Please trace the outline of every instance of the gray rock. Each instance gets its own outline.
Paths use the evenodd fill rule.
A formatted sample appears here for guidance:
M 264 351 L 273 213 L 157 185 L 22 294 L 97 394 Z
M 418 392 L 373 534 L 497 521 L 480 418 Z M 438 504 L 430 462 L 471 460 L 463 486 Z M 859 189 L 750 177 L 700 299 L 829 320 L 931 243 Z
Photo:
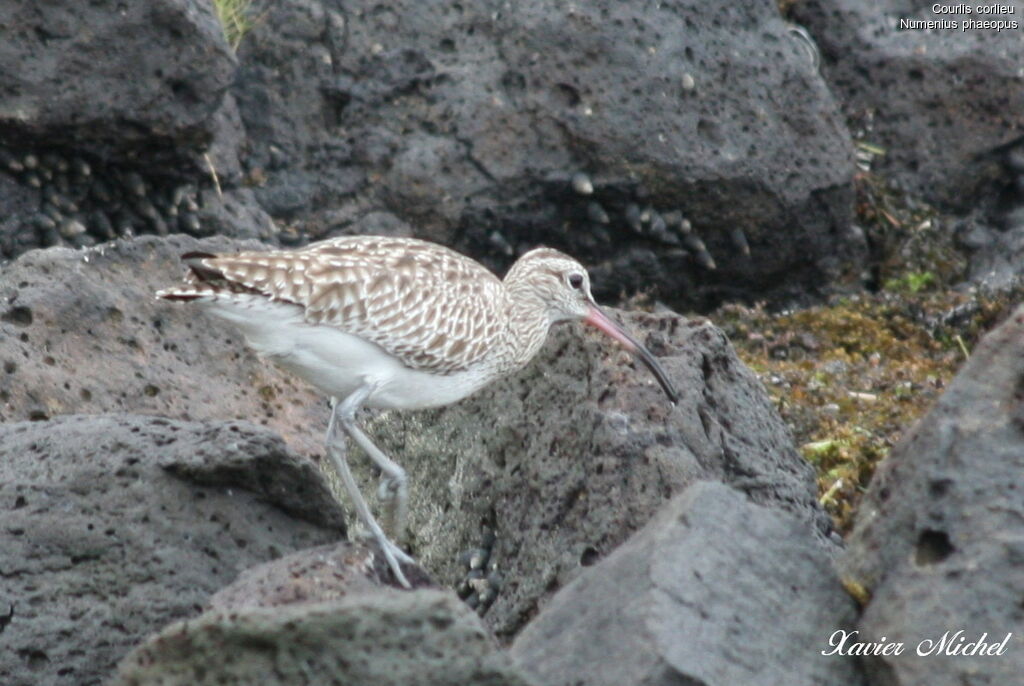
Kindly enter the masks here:
M 196 214 L 201 228 L 191 234 L 197 236 L 220 235 L 234 238 L 270 241 L 276 237 L 277 229 L 269 214 L 256 201 L 253 191 L 247 188 L 237 188 L 219 194 L 212 190 L 205 191 L 201 197 L 204 204 Z
M 196 423 L 132 415 L 66 416 L 46 422 L 24 422 L 0 425 L 0 607 L 4 650 L 0 652 L 0 682 L 10 686 L 99 684 L 133 645 L 168 622 L 197 614 L 211 595 L 244 569 L 292 551 L 338 539 L 343 516 L 308 463 L 287 450 L 283 442 L 267 430 L 245 422 Z M 195 481 L 175 475 L 195 475 L 200 461 L 202 473 L 220 475 Z M 300 521 L 284 511 L 300 512 L 308 521 Z M 235 482 L 230 475 L 240 473 L 246 477 Z
M 535 612 L 537 604 L 636 532 L 667 499 L 698 478 L 726 481 L 762 504 L 798 513 L 824 538 L 829 525 L 817 502 L 812 469 L 800 456 L 756 376 L 739 361 L 720 329 L 671 314 L 624 316 L 627 326 L 658 355 L 683 396 L 674 409 L 646 371 L 604 335 L 571 325 L 555 330 L 538 359 L 522 372 L 457 405 L 433 412 L 368 414 L 362 423 L 371 437 L 410 472 L 410 550 L 444 585 L 455 586 L 466 571 L 457 559 L 464 550 L 481 547 L 484 526 L 498 533 L 492 558 L 506 582 L 486 621 L 508 638 Z M 141 412 L 186 419 L 252 418 L 282 435 L 290 447 L 303 455 L 320 456 L 328 412 L 324 399 L 249 352 L 235 332 L 187 307 L 154 300 L 151 293 L 179 280 L 181 252 L 231 250 L 258 244 L 175 236 L 122 241 L 81 253 L 59 249 L 28 253 L 0 273 L 0 421 L 10 421 L 86 412 Z M 352 462 L 367 495 L 375 493 L 377 477 L 364 457 L 354 452 Z
M 242 186 L 244 181 L 239 156 L 241 151 L 247 144 L 245 133 L 236 101 L 230 92 L 225 95 L 221 105 L 214 113 L 211 124 L 211 140 L 204 159 L 207 169 L 211 166 L 216 173 L 221 187 L 232 189 Z M 241 236 L 237 232 L 232 236 Z
M 707 684 L 850 686 L 864 683 L 854 657 L 820 655 L 828 636 L 837 629 L 850 627 L 856 616 L 853 601 L 846 595 L 825 552 L 808 540 L 805 523 L 776 509 L 759 507 L 722 484 L 696 483 L 666 505 L 650 523 L 615 552 L 558 593 L 523 630 L 510 650 L 515 661 L 541 682 L 553 686 L 584 684 L 592 686 Z
M 254 195 L 260 206 L 272 216 L 284 221 L 292 220 L 307 213 L 313 196 L 314 180 L 311 174 L 299 171 L 281 172 L 274 176 L 271 182 L 255 190 Z
M 1024 309 L 1018 309 L 1010 319 L 985 337 L 934 408 L 911 431 L 880 466 L 863 501 L 843 561 L 844 573 L 872 593 L 859 627 L 861 641 L 877 641 L 883 636 L 906 644 L 904 655 L 871 658 L 865 663 L 875 684 L 893 685 L 1008 684 L 1018 682 L 1024 670 L 1024 565 L 1024 498 L 1021 494 L 1021 475 L 1024 471 L 1024 360 L 1021 343 L 1024 338 Z M 1012 631 L 1004 656 L 917 655 L 916 648 L 921 640 L 939 641 L 948 630 L 951 640 L 962 630 L 962 643 L 977 641 L 984 632 L 989 643 L 999 643 Z
M 13 175 L 8 174 L 4 169 L 0 167 L 0 205 L 3 209 L 3 213 L 0 217 L 0 260 L 19 254 L 29 247 L 35 247 L 39 243 L 36 229 L 32 222 L 39 212 L 40 202 L 40 194 L 39 190 L 18 183 Z
M 354 7 L 344 15 L 318 0 L 289 0 L 273 3 L 240 47 L 240 72 L 233 89 L 251 145 L 243 164 L 267 171 L 266 190 L 259 195 L 268 210 L 321 225 L 326 212 L 357 216 L 369 209 L 389 211 L 416 226 L 417 235 L 460 248 L 501 270 L 520 252 L 542 242 L 566 249 L 594 266 L 602 297 L 654 287 L 672 305 L 702 303 L 741 293 L 764 295 L 820 287 L 866 247 L 844 230 L 851 217 L 853 160 L 847 132 L 824 82 L 770 0 L 735 5 L 693 2 L 655 5 L 601 1 L 566 7 L 550 0 L 513 3 L 490 1 L 449 6 L 403 0 L 383 8 Z M 718 270 L 708 275 L 692 258 L 624 227 L 622 211 L 633 201 L 659 211 L 681 208 L 704 237 Z M 585 207 L 595 200 L 608 212 L 614 240 L 596 240 Z M 570 177 L 580 171 L 592 180 L 593 196 L 573 192 Z M 735 248 L 729 230 L 739 225 L 747 233 L 751 256 Z M 339 179 L 309 192 L 312 179 Z
M 477 617 L 450 593 L 423 590 L 415 592 L 384 592 L 320 603 L 209 612 L 198 619 L 171 625 L 125 659 L 110 686 L 196 686 L 238 684 L 286 685 L 335 683 L 350 686 L 466 686 L 528 686 L 532 684 L 493 643 Z
M 394 584 L 382 555 L 373 555 L 367 546 L 345 541 L 299 551 L 243 571 L 235 581 L 212 596 L 208 604 L 211 609 L 224 611 L 252 607 L 273 607 L 292 604 L 331 601 L 351 595 L 355 596 L 378 591 L 380 587 Z M 414 588 L 428 585 L 425 577 L 417 578 L 415 569 L 406 566 Z
M 1024 207 L 1021 203 L 1005 214 L 1003 227 L 991 226 L 992 217 L 984 208 L 980 208 L 959 223 L 955 233 L 957 244 L 970 255 L 968 279 L 982 287 L 997 292 L 1009 292 L 1024 280 Z
M 1020 86 L 1019 67 L 1024 55 L 1018 30 L 900 29 L 900 20 L 1013 20 L 1024 26 L 1020 3 L 1007 3 L 1018 11 L 1012 15 L 964 15 L 932 13 L 933 4 L 893 0 L 867 3 L 856 0 L 809 0 L 791 5 L 794 18 L 807 27 L 823 52 L 822 72 L 867 142 L 885 148 L 885 155 L 873 160 L 872 167 L 931 201 L 963 209 L 974 208 L 983 190 L 990 191 L 1002 175 L 999 148 L 1018 139 L 1024 126 L 1024 91 Z M 943 8 L 957 7 L 959 3 L 938 3 Z
M 174 148 L 204 145 L 211 139 L 211 117 L 220 104 L 236 70 L 235 60 L 209 3 L 192 0 L 161 0 L 146 3 L 78 2 L 35 3 L 30 0 L 18 0 L 5 6 L 5 20 L 0 29 L 0 64 L 6 65 L 0 74 L 0 138 L 23 144 L 25 138 L 43 141 L 50 146 L 89 150 L 100 157 L 124 159 L 133 153 L 179 152 Z
M 183 232 L 198 236 L 216 232 L 236 237 L 270 239 L 277 231 L 248 189 L 237 189 L 243 180 L 237 151 L 245 145 L 241 120 L 233 98 L 225 97 L 237 65 L 210 3 L 193 0 L 161 0 L 145 4 L 52 2 L 42 6 L 19 0 L 5 7 L 5 21 L 0 27 L 0 94 L 0 167 L 12 173 L 28 191 L 40 193 L 45 201 L 26 212 L 9 212 L 0 227 L 0 257 L 14 257 L 31 248 L 59 245 L 82 247 L 119 235 Z M 180 190 L 185 187 L 224 190 L 206 199 L 201 217 L 195 207 L 184 212 L 179 206 Z M 62 230 L 31 226 L 39 212 L 49 216 Z
M 682 395 L 674 409 L 648 373 L 607 337 L 574 325 L 555 329 L 541 354 L 523 372 L 488 387 L 462 403 L 436 411 L 381 414 L 364 424 L 378 445 L 407 468 L 410 478 L 411 547 L 417 557 L 446 586 L 458 584 L 466 570 L 457 561 L 462 550 L 480 547 L 484 527 L 493 529 L 498 537 L 491 557 L 507 582 L 485 618 L 504 639 L 513 636 L 550 595 L 614 549 L 645 524 L 666 501 L 698 478 L 729 483 L 763 505 L 796 513 L 823 540 L 830 524 L 818 505 L 812 469 L 796 452 L 791 437 L 754 374 L 740 362 L 722 332 L 710 324 L 673 315 L 636 314 L 620 317 L 653 350 Z M 363 492 L 373 492 L 376 481 L 368 480 Z
M 307 456 L 321 454 L 328 409 L 323 397 L 250 353 L 237 333 L 199 316 L 193 309 L 157 300 L 154 292 L 179 280 L 183 270 L 178 255 L 188 251 L 238 250 L 265 246 L 219 238 L 200 241 L 184 236 L 122 240 L 84 251 L 52 249 L 27 253 L 0 273 L 0 422 L 48 418 L 63 414 L 115 412 L 152 414 L 182 419 L 246 419 L 265 424 L 282 435 L 292 448 Z

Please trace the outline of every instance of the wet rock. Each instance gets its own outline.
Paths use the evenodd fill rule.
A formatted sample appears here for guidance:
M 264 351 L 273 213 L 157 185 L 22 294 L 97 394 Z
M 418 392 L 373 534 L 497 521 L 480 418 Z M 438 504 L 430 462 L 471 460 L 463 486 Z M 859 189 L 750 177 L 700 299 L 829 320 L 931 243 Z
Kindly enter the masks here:
M 0 425 L 0 576 L 0 614 L 9 614 L 3 626 L 4 651 L 0 654 L 0 682 L 13 686 L 100 683 L 133 645 L 168 622 L 197 614 L 211 594 L 233 579 L 241 570 L 293 550 L 337 540 L 343 533 L 342 516 L 312 464 L 289 451 L 279 436 L 247 422 L 185 422 L 135 415 L 62 416 L 51 420 Z
M 477 617 L 451 594 L 425 590 L 414 592 L 383 592 L 320 603 L 209 612 L 198 619 L 172 625 L 124 659 L 111 686 L 152 684 L 200 686 L 219 684 L 259 684 L 340 683 L 352 686 L 430 686 L 480 684 L 495 686 L 528 686 L 532 684 L 493 643 Z
M 841 627 L 850 628 L 856 614 L 854 603 L 845 592 L 825 552 L 806 537 L 806 523 L 776 509 L 759 507 L 723 484 L 695 483 L 663 507 L 653 520 L 625 544 L 559 592 L 521 632 L 511 650 L 514 660 L 539 681 L 552 686 L 644 684 L 669 686 L 678 684 L 853 685 L 864 683 L 854 657 L 820 655 L 828 636 Z
M 841 561 L 844 574 L 867 590 L 871 599 L 858 626 L 862 640 L 878 640 L 881 635 L 906 644 L 905 652 L 898 656 L 867 658 L 865 664 L 873 683 L 891 685 L 1013 683 L 1024 670 L 1024 609 L 1024 574 L 1020 565 L 1024 555 L 1024 505 L 1019 478 L 1024 471 L 1024 405 L 1021 398 L 1024 385 L 1024 309 L 1019 309 L 1005 323 L 984 338 L 933 409 L 907 435 L 880 466 L 861 505 L 849 546 Z M 1004 655 L 917 655 L 920 641 L 933 641 L 925 649 L 934 649 L 947 631 L 953 646 L 979 640 L 983 634 L 995 645 L 1013 632 Z
M 607 224 L 610 222 L 610 218 L 606 211 L 599 203 L 593 202 L 589 202 L 586 208 L 587 216 L 589 220 L 597 224 Z

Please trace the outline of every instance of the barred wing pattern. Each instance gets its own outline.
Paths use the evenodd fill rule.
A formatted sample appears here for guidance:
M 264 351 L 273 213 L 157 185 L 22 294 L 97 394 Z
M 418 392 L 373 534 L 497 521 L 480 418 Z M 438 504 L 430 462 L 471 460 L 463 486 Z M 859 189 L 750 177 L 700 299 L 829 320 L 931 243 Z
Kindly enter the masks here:
M 236 255 L 194 258 L 188 282 L 199 293 L 255 293 L 275 301 L 292 303 L 302 308 L 307 323 L 332 326 L 376 344 L 411 368 L 444 375 L 468 369 L 485 357 L 505 315 L 506 296 L 501 282 L 481 265 L 456 252 L 420 240 L 366 236 L 330 239 L 297 251 L 245 252 Z

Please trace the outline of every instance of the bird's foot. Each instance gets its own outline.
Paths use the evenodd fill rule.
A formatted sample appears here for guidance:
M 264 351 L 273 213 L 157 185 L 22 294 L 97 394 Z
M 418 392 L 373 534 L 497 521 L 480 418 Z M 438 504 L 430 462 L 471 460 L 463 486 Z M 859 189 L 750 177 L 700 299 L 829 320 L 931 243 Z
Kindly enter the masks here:
M 411 556 L 403 551 L 398 545 L 393 543 L 389 540 L 386 540 L 386 543 L 389 548 L 392 555 L 400 562 L 406 564 L 416 564 L 415 559 Z
M 415 559 L 406 553 L 396 544 L 391 541 L 381 532 L 380 534 L 372 535 L 372 537 L 379 547 L 384 558 L 396 579 L 404 588 L 411 588 L 411 585 L 405 576 L 400 564 L 415 564 Z
M 413 559 L 405 553 L 399 547 L 385 538 L 381 543 L 381 549 L 384 556 L 397 581 L 405 588 L 410 589 L 411 585 L 405 576 L 400 563 L 414 563 Z

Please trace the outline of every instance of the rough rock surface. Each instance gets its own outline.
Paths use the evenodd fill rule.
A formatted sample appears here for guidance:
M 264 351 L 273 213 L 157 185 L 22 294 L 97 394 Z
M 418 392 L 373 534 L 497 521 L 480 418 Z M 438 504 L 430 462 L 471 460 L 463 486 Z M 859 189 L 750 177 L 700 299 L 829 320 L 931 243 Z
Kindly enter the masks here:
M 859 0 L 803 0 L 792 5 L 793 17 L 808 28 L 822 51 L 822 71 L 849 116 L 861 124 L 865 141 L 885 148 L 885 155 L 875 160 L 874 167 L 932 201 L 966 209 L 975 207 L 983 190 L 991 192 L 994 184 L 1005 184 L 1002 149 L 1024 135 L 1024 91 L 1020 84 L 1020 66 L 1024 53 L 1018 30 L 901 30 L 899 20 L 1015 20 L 1024 27 L 1021 3 L 1005 3 L 1017 9 L 1015 15 L 934 14 L 935 4 L 898 0 L 865 3 Z M 956 8 L 959 3 L 938 3 L 943 8 Z
M 0 422 L 50 418 L 62 414 L 111 412 L 151 414 L 184 419 L 247 419 L 270 426 L 299 452 L 309 456 L 321 452 L 328 411 L 324 400 L 307 387 L 259 359 L 230 328 L 197 315 L 194 309 L 155 299 L 155 291 L 179 280 L 183 270 L 178 255 L 191 250 L 218 251 L 263 246 L 217 238 L 199 241 L 182 235 L 168 238 L 143 237 L 83 251 L 56 249 L 28 253 L 0 273 Z
M 382 585 L 396 585 L 381 554 L 371 556 L 371 550 L 364 545 L 343 541 L 338 543 L 302 550 L 244 571 L 231 585 L 220 590 L 210 598 L 209 607 L 215 610 L 228 610 L 253 607 L 271 607 L 291 604 L 329 601 L 379 590 Z M 406 564 L 407 577 L 414 588 L 426 586 L 430 582 L 416 569 Z
M 628 355 L 602 335 L 572 325 L 556 330 L 539 358 L 517 376 L 495 384 L 457 406 L 434 412 L 382 414 L 363 422 L 369 434 L 410 472 L 412 552 L 446 585 L 463 578 L 457 559 L 464 550 L 480 545 L 484 526 L 498 532 L 494 560 L 508 581 L 487 621 L 508 636 L 530 618 L 538 602 L 629 537 L 673 494 L 697 478 L 725 480 L 760 502 L 791 509 L 825 532 L 828 520 L 817 506 L 811 469 L 801 458 L 755 376 L 741 364 L 719 329 L 673 315 L 634 315 L 626 324 L 658 354 L 683 395 L 678 408 L 672 408 L 645 369 L 633 366 Z M 14 421 L 88 412 L 140 412 L 186 419 L 250 419 L 267 425 L 303 455 L 320 456 L 328 411 L 324 399 L 250 353 L 233 331 L 187 307 L 153 300 L 150 293 L 180 278 L 179 253 L 191 250 L 230 250 L 246 245 L 224 239 L 144 238 L 81 252 L 59 249 L 27 254 L 0 273 L 0 421 Z M 354 451 L 352 462 L 367 494 L 375 493 L 375 479 L 366 459 Z
M 643 684 L 647 685 L 710 684 L 849 686 L 864 683 L 854 657 L 821 656 L 819 647 L 834 630 L 852 625 L 856 614 L 854 604 L 842 587 L 825 552 L 806 537 L 806 524 L 788 514 L 751 504 L 744 496 L 723 485 L 700 481 L 671 501 L 643 530 L 556 595 L 518 637 L 512 648 L 513 659 L 540 682 L 551 686 Z
M 212 594 L 248 567 L 298 549 L 335 540 L 343 534 L 342 515 L 309 462 L 289 452 L 281 439 L 266 430 L 244 422 L 197 423 L 130 415 L 64 416 L 47 422 L 23 422 L 0 425 L 0 642 L 0 682 L 8 686 L 99 684 L 131 647 L 166 623 L 198 613 Z M 195 474 L 198 462 L 207 476 L 198 483 L 176 475 Z M 245 474 L 244 480 L 232 480 L 234 473 Z
M 291 605 L 284 607 L 209 612 L 198 619 L 170 626 L 126 658 L 111 686 L 209 686 L 225 684 L 308 685 L 334 683 L 349 686 L 528 686 L 532 683 L 497 649 L 474 613 L 449 593 L 425 590 L 414 592 L 383 592 L 321 603 Z
M 313 237 L 343 228 L 370 210 L 385 209 L 416 226 L 417 235 L 458 247 L 496 267 L 507 266 L 518 252 L 538 242 L 550 242 L 593 264 L 600 297 L 655 287 L 671 304 L 707 302 L 738 294 L 792 293 L 834 277 L 864 248 L 846 229 L 852 209 L 852 157 L 847 132 L 828 91 L 799 40 L 793 38 L 770 0 L 733 4 L 691 2 L 648 4 L 601 1 L 571 5 L 546 0 L 439 5 L 403 0 L 384 6 L 341 7 L 312 0 L 271 2 L 239 49 L 240 75 L 233 89 L 250 144 L 242 164 L 260 184 L 256 197 L 275 219 L 302 219 Z M 632 226 L 626 218 L 632 205 L 662 213 L 678 210 L 689 217 L 720 269 L 710 272 L 699 266 L 698 249 L 675 222 L 649 220 Z M 570 177 L 576 170 L 588 173 L 595 191 L 589 196 L 571 191 Z M 605 225 L 586 208 L 592 200 L 610 215 Z M 736 230 L 747 232 L 748 257 Z
M 933 410 L 922 419 L 881 465 L 860 508 L 856 526 L 842 561 L 844 572 L 873 594 L 859 625 L 862 640 L 877 640 L 882 636 L 907 643 L 904 655 L 872 658 L 866 663 L 873 683 L 889 686 L 1017 683 L 1024 672 L 1024 572 L 1024 498 L 1021 484 L 1024 462 L 1024 311 L 1019 309 L 1008 321 L 984 338 Z M 975 641 L 985 632 L 989 642 L 999 643 L 1011 631 L 1013 635 L 1003 656 L 917 656 L 916 647 L 921 640 L 939 641 L 948 630 L 952 639 L 962 629 L 964 642 Z
M 1005 205 L 1006 213 L 992 213 L 988 208 L 982 207 L 957 223 L 955 236 L 957 243 L 969 256 L 968 280 L 995 291 L 1009 291 L 1024 281 L 1024 194 L 1018 194 L 1012 203 Z M 1024 190 L 1024 165 L 1013 183 Z M 1024 164 L 1024 153 L 1019 160 Z
M 512 635 L 534 614 L 541 601 L 626 540 L 669 499 L 696 479 L 721 480 L 748 494 L 755 502 L 796 513 L 807 524 L 807 538 L 824 537 L 830 524 L 818 505 L 811 467 L 796 453 L 792 440 L 755 375 L 741 363 L 722 332 L 707 322 L 689 321 L 675 314 L 637 314 L 621 317 L 656 354 L 682 395 L 677 408 L 672 406 L 647 371 L 602 334 L 574 324 L 554 330 L 542 354 L 521 373 L 488 387 L 469 400 L 440 410 L 420 413 L 386 413 L 365 424 L 369 434 L 410 473 L 411 546 L 415 555 L 444 585 L 457 584 L 465 570 L 456 563 L 461 552 L 480 546 L 488 528 L 497 535 L 491 558 L 507 581 L 485 619 L 504 639 Z M 363 491 L 373 493 L 375 482 L 367 481 Z
M 97 2 L 39 2 L 17 0 L 5 4 L 5 15 L 0 27 L 0 64 L 14 66 L 0 71 L 0 142 L 21 144 L 32 138 L 56 148 L 67 147 L 105 157 L 127 157 L 130 152 L 151 154 L 162 149 L 206 145 L 213 136 L 209 124 L 232 80 L 237 65 L 210 3 L 196 0 L 157 0 L 145 3 Z
M 179 233 L 271 239 L 277 229 L 243 183 L 238 151 L 246 145 L 238 109 L 228 90 L 238 66 L 209 0 L 160 0 L 144 3 L 54 1 L 41 4 L 19 0 L 5 5 L 0 31 L 0 165 L 0 259 L 15 257 L 32 248 L 59 245 L 82 247 L 134 235 Z M 21 186 L 22 194 L 35 201 L 7 205 L 7 185 Z
M 18 254 L 38 245 L 37 229 L 28 222 L 38 209 L 41 197 L 40 190 L 19 183 L 12 177 L 4 173 L 0 166 L 0 205 L 3 209 L 3 214 L 0 218 L 0 260 L 3 256 Z

